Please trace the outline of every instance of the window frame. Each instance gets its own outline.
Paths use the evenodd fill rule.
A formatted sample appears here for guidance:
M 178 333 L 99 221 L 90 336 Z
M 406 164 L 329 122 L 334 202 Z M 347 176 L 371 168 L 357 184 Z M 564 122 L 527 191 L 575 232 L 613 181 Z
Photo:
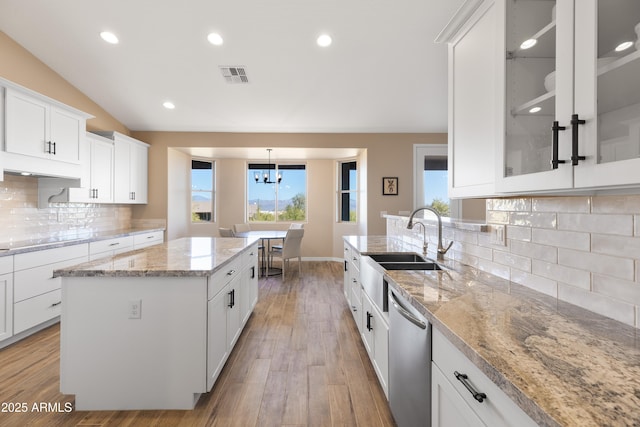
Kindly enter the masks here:
M 304 161 L 287 161 L 273 162 L 269 164 L 262 161 L 246 161 L 245 178 L 247 181 L 245 185 L 245 219 L 247 223 L 263 224 L 288 223 L 308 223 L 308 199 L 309 189 L 308 164 Z M 304 216 L 304 220 L 280 220 L 278 213 L 280 210 L 279 195 L 280 197 L 280 185 L 286 184 L 286 171 L 295 169 L 300 170 L 304 170 L 305 174 L 304 197 L 305 197 Z M 265 220 L 253 220 L 250 218 L 249 205 L 249 182 L 255 182 L 254 171 L 264 171 L 270 169 L 272 172 L 271 180 L 276 182 L 270 184 L 275 186 L 274 194 L 275 212 L 273 221 Z M 281 170 L 284 172 L 282 183 L 277 183 L 277 176 Z M 260 180 L 256 184 L 266 185 Z M 260 169 L 250 167 L 253 166 L 260 166 Z
M 217 169 L 215 160 L 210 158 L 196 157 L 192 157 L 189 177 L 190 197 L 190 220 L 191 224 L 211 224 L 216 222 L 217 211 L 216 208 L 216 175 Z M 211 173 L 212 177 L 211 188 L 211 199 L 210 204 L 211 218 L 208 220 L 193 221 L 193 192 L 199 192 L 197 193 L 210 192 L 207 190 L 194 190 L 193 185 L 193 161 L 194 162 L 211 163 Z
M 336 218 L 338 223 L 353 224 L 358 224 L 360 216 L 359 213 L 360 208 L 359 197 L 359 188 L 360 186 L 358 170 L 358 160 L 354 158 L 342 159 L 337 161 L 337 201 Z M 343 220 L 344 208 L 344 203 L 343 199 L 345 195 L 349 195 L 355 194 L 356 205 L 355 210 L 355 221 L 347 220 Z M 348 189 L 343 191 L 343 180 L 344 174 L 343 165 L 353 164 L 356 168 L 348 170 L 356 170 L 355 185 L 355 190 Z M 351 209 L 349 208 L 349 213 L 351 213 Z M 350 200 L 350 196 L 346 199 Z

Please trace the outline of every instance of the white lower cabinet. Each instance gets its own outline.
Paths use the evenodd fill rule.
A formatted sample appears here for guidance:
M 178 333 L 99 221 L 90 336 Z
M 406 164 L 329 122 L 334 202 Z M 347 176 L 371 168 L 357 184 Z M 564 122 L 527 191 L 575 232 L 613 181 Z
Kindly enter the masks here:
M 139 234 L 133 236 L 133 249 L 141 249 L 150 246 L 163 243 L 164 241 L 164 232 L 161 230 L 157 231 Z
M 504 426 L 533 427 L 538 425 L 459 350 L 450 343 L 439 330 L 433 327 L 432 370 L 432 427 L 462 426 L 480 426 L 484 425 L 494 427 Z
M 388 322 L 366 293 L 362 291 L 362 310 L 363 314 L 362 321 L 362 338 L 381 386 L 386 396 L 388 397 L 389 350 L 389 327 Z
M 246 324 L 258 300 L 258 249 L 257 243 L 245 253 L 243 258 L 242 277 L 242 285 L 240 293 L 240 308 L 242 324 Z
M 207 361 L 207 391 L 210 391 L 219 375 L 228 357 L 229 353 L 227 342 L 227 307 L 229 303 L 229 297 L 227 293 L 227 286 L 208 302 Z
M 89 259 L 92 261 L 96 259 L 108 257 L 134 249 L 134 236 L 124 236 L 115 238 L 102 240 L 89 243 Z
M 61 311 L 61 278 L 53 278 L 53 270 L 79 264 L 88 260 L 88 244 L 75 245 L 14 255 L 13 324 L 13 334 L 18 334 L 60 315 Z
M 13 334 L 13 256 L 8 256 L 0 258 L 0 341 L 10 338 Z

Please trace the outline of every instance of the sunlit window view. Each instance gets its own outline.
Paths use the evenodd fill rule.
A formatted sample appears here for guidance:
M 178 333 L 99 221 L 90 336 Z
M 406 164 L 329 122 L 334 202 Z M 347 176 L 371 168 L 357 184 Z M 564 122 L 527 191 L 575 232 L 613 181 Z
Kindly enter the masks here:
M 339 199 L 338 205 L 339 207 L 339 220 L 342 222 L 357 222 L 357 170 L 356 161 L 350 161 L 348 162 L 339 162 L 339 168 L 340 180 Z
M 214 215 L 213 209 L 214 203 L 214 171 L 213 167 L 214 163 L 210 161 L 192 160 L 191 175 L 191 214 L 192 222 L 209 222 L 213 221 Z
M 424 186 L 424 201 L 426 206 L 430 206 L 436 210 L 443 216 L 451 216 L 450 209 L 450 201 L 448 197 L 448 181 L 447 156 L 425 156 L 424 161 L 424 170 L 423 174 Z
M 307 215 L 307 185 L 306 166 L 298 164 L 267 164 L 249 163 L 247 171 L 247 219 L 251 222 L 276 222 L 280 221 L 289 222 L 306 221 Z M 267 179 L 265 184 L 265 175 Z

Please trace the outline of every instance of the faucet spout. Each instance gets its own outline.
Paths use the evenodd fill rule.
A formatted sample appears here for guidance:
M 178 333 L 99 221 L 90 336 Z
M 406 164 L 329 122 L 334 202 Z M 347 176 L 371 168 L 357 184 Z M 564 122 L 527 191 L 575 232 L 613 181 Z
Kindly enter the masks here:
M 441 215 L 433 208 L 428 206 L 424 206 L 416 209 L 411 213 L 407 227 L 408 229 L 412 229 L 414 225 L 413 219 L 418 212 L 424 210 L 432 212 L 436 216 L 438 224 L 438 238 L 437 259 L 441 261 L 444 257 L 444 254 L 452 247 L 453 241 L 450 242 L 448 246 L 444 248 L 442 237 L 442 222 Z M 427 244 L 426 239 L 426 232 L 424 232 L 424 242 L 423 249 L 427 250 L 426 249 Z M 417 222 L 418 224 L 422 224 L 424 230 L 425 227 L 423 223 Z

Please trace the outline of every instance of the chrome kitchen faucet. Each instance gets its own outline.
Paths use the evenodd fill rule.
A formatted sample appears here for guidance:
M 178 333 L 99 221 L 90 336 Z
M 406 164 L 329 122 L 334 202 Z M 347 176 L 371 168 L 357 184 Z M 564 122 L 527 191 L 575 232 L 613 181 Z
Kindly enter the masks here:
M 452 247 L 453 241 L 450 242 L 448 246 L 445 249 L 443 245 L 442 234 L 442 221 L 441 216 L 436 210 L 431 207 L 427 206 L 423 206 L 416 209 L 411 213 L 407 227 L 407 229 L 413 229 L 414 224 L 413 220 L 416 213 L 422 210 L 430 211 L 436 215 L 438 223 L 438 237 L 437 260 L 443 260 L 445 253 Z M 428 245 L 426 237 L 426 228 L 424 224 L 420 222 L 416 223 L 423 225 L 423 250 L 426 255 L 427 245 Z

